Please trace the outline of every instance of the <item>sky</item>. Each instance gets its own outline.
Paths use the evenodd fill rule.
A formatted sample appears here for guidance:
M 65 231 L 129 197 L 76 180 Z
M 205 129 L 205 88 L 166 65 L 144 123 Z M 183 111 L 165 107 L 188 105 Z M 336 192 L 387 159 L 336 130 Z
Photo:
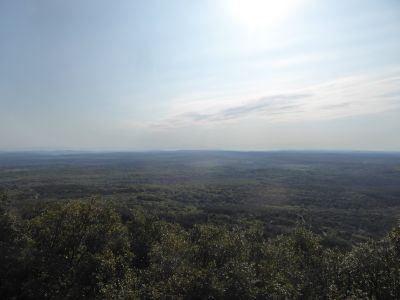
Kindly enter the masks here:
M 400 1 L 396 0 L 178 0 L 115 1 L 93 0 L 1 0 L 0 5 L 0 150 L 164 150 L 187 149 L 266 150 L 363 150 L 400 151 Z

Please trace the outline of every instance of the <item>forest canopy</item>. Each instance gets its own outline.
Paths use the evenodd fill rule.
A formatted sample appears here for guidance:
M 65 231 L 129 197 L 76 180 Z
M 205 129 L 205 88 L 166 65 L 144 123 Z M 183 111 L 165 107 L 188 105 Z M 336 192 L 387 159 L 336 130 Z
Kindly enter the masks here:
M 394 228 L 381 240 L 372 240 L 356 245 L 349 252 L 321 244 L 321 238 L 300 224 L 289 233 L 270 238 L 261 224 L 257 221 L 231 225 L 210 223 L 183 226 L 173 220 L 166 221 L 145 210 L 133 209 L 102 200 L 60 202 L 37 205 L 29 214 L 21 215 L 10 209 L 6 196 L 2 196 L 0 212 L 0 298 L 5 299 L 362 299 L 400 299 L 400 228 Z

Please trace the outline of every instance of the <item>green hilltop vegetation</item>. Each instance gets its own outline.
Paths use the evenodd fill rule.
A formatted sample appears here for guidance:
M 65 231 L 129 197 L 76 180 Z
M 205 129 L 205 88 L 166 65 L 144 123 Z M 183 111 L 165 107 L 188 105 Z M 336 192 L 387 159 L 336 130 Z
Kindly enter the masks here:
M 400 299 L 400 154 L 390 153 L 257 152 L 178 151 L 146 153 L 0 153 L 0 299 Z

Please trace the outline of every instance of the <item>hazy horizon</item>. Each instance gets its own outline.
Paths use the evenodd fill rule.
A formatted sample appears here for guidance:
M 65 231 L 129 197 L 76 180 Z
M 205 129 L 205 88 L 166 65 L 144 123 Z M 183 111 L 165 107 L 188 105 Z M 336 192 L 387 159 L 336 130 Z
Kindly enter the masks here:
M 231 153 L 310 153 L 333 154 L 400 154 L 400 151 L 392 150 L 370 150 L 356 149 L 352 150 L 344 149 L 211 149 L 195 149 L 197 148 L 189 149 L 116 149 L 41 149 L 43 148 L 38 149 L 30 148 L 24 149 L 20 149 L 0 150 L 0 154 L 60 154 L 62 155 L 75 154 L 127 154 L 166 153 L 189 152 L 220 153 L 224 152 Z
M 147 151 L 192 150 L 275 151 L 400 151 L 400 2 L 395 0 L 371 1 L 351 0 L 347 2 L 307 0 L 271 0 L 135 1 L 49 1 L 18 1 L 4 0 L 0 5 L 0 151 Z

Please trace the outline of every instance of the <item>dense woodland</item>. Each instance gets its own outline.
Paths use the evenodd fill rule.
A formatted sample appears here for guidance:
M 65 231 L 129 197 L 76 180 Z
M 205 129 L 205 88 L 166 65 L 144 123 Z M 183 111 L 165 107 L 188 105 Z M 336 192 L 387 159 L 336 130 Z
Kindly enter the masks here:
M 0 299 L 400 299 L 400 229 L 398 224 L 400 201 L 400 154 L 345 153 L 229 153 L 209 152 L 176 153 L 118 154 L 0 154 L 0 187 L 2 191 L 0 209 Z

